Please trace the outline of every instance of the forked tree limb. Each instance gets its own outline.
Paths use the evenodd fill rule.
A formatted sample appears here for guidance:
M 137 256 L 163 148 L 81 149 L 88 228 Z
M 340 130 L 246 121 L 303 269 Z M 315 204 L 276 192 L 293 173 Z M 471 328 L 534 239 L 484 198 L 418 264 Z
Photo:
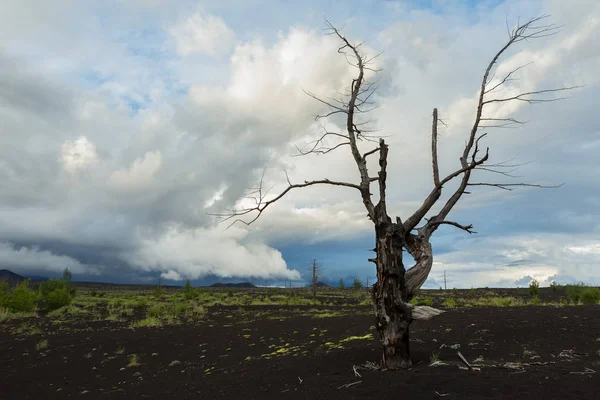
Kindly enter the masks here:
M 302 188 L 315 185 L 327 185 L 347 187 L 353 188 L 362 191 L 361 186 L 356 184 L 338 181 L 334 181 L 327 179 L 309 181 L 299 184 L 291 184 L 286 171 L 286 177 L 288 180 L 288 187 L 271 200 L 265 201 L 266 193 L 262 195 L 262 180 L 259 188 L 255 191 L 259 193 L 259 198 L 254 198 L 257 205 L 255 207 L 243 208 L 230 210 L 230 213 L 222 214 L 210 213 L 209 215 L 220 217 L 222 222 L 230 220 L 236 217 L 240 217 L 251 213 L 256 212 L 256 216 L 248 222 L 240 218 L 235 219 L 229 226 L 230 227 L 237 222 L 240 222 L 246 225 L 250 225 L 259 218 L 265 209 L 285 196 L 289 192 L 294 189 Z
M 478 150 L 478 143 L 485 135 L 476 136 L 479 128 L 487 126 L 481 126 L 481 121 L 494 121 L 503 123 L 487 127 L 507 127 L 512 124 L 521 124 L 525 122 L 510 118 L 494 118 L 482 116 L 486 105 L 492 103 L 514 101 L 525 101 L 529 103 L 538 103 L 554 100 L 540 98 L 535 96 L 571 90 L 582 86 L 575 86 L 526 92 L 510 97 L 498 99 L 487 99 L 486 95 L 513 80 L 512 75 L 529 64 L 523 65 L 512 70 L 499 82 L 488 88 L 493 79 L 490 74 L 494 66 L 510 46 L 523 40 L 548 36 L 556 33 L 560 28 L 552 24 L 537 26 L 538 22 L 548 17 L 547 15 L 542 15 L 516 27 L 509 35 L 508 41 L 492 58 L 485 70 L 481 82 L 475 119 L 461 157 L 460 158 L 461 168 L 448 175 L 445 179 L 441 180 L 439 185 L 435 183 L 435 171 L 437 167 L 437 158 L 435 152 L 437 147 L 436 114 L 434 109 L 434 122 L 432 126 L 432 163 L 434 171 L 434 187 L 418 209 L 404 223 L 405 231 L 411 232 L 431 209 L 441 196 L 442 188 L 444 184 L 462 174 L 462 178 L 458 187 L 446 202 L 439 213 L 430 219 L 427 225 L 423 228 L 423 232 L 430 236 L 440 224 L 439 222 L 444 220 L 466 191 L 472 171 L 486 162 L 489 157 L 488 149 L 485 156 L 477 162 L 475 156 Z M 541 185 L 527 184 L 496 185 L 489 184 L 506 189 L 510 186 L 523 186 L 542 187 Z M 467 162 L 471 157 L 471 163 Z

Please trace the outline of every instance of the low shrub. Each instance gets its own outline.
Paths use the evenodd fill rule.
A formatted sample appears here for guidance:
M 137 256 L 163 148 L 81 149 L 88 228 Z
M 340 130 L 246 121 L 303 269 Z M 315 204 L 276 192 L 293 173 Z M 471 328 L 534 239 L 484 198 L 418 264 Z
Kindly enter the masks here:
M 30 289 L 30 279 L 23 281 L 12 289 L 9 294 L 5 304 L 7 308 L 14 312 L 29 312 L 33 311 L 39 299 L 39 295 L 37 293 Z
M 40 296 L 43 303 L 48 310 L 54 310 L 69 305 L 72 301 L 75 294 L 75 288 L 70 285 L 69 280 L 65 279 L 61 280 L 57 279 L 52 279 L 40 283 L 38 290 Z
M 163 313 L 164 312 L 163 307 L 162 307 L 159 305 L 152 305 L 148 310 L 147 312 L 147 316 L 151 318 L 159 318 Z
M 575 284 L 566 285 L 565 290 L 565 292 L 567 296 L 572 302 L 576 304 L 579 303 L 581 293 L 585 287 L 585 286 L 582 282 Z
M 66 289 L 72 297 L 75 295 L 75 289 L 70 285 L 68 281 L 56 279 L 52 279 L 47 281 L 41 282 L 39 286 L 39 292 L 44 299 L 52 292 L 59 289 Z
M 532 302 L 531 304 L 535 306 L 540 306 L 542 303 L 539 297 L 540 296 L 534 296 L 532 300 Z
M 424 297 L 416 296 L 411 299 L 409 303 L 413 305 L 420 306 L 432 306 L 433 304 L 433 300 L 430 296 Z
M 9 290 L 8 282 L 4 281 L 0 283 L 0 306 L 3 306 L 7 300 L 8 300 L 10 291 Z
M 600 289 L 598 288 L 588 287 L 583 289 L 580 293 L 580 294 L 579 298 L 582 303 L 588 305 L 593 305 L 598 304 L 599 301 L 600 303 Z
M 443 305 L 444 307 L 449 308 L 456 308 L 457 306 L 456 301 L 452 298 L 448 298 L 444 300 Z
M 196 292 L 193 289 L 190 281 L 188 280 L 187 280 L 183 291 L 184 297 L 187 300 L 191 300 L 196 296 Z
M 73 298 L 68 288 L 58 288 L 49 293 L 45 298 L 45 303 L 48 310 L 55 310 L 68 305 L 71 304 Z

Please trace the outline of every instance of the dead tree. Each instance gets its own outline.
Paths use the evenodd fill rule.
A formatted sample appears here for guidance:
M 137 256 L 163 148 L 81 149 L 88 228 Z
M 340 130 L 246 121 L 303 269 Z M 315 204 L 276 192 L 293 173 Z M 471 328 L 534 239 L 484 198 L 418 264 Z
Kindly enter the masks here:
M 328 34 L 335 35 L 342 43 L 338 50 L 357 71 L 347 92 L 334 99 L 322 99 L 309 92 L 305 93 L 330 108 L 327 113 L 317 116 L 317 120 L 333 116 L 343 116 L 345 120 L 345 133 L 325 130 L 321 137 L 307 147 L 299 148 L 299 155 L 324 154 L 343 148 L 349 148 L 356 166 L 359 178 L 358 182 L 343 182 L 324 179 L 292 184 L 286 174 L 288 187 L 277 195 L 267 199 L 261 180 L 259 187 L 250 195 L 257 204 L 252 207 L 229 210 L 228 214 L 216 214 L 224 220 L 231 220 L 249 225 L 258 219 L 267 208 L 293 190 L 316 185 L 326 185 L 352 188 L 360 194 L 369 219 L 374 223 L 376 257 L 368 260 L 376 265 L 377 280 L 371 289 L 376 318 L 376 326 L 383 348 L 382 367 L 388 369 L 410 368 L 409 327 L 413 319 L 427 319 L 441 312 L 429 307 L 412 307 L 408 302 L 416 291 L 422 286 L 431 271 L 433 259 L 430 237 L 442 225 L 449 225 L 474 234 L 472 225 L 464 225 L 447 219 L 450 212 L 470 187 L 489 186 L 507 190 L 522 186 L 537 187 L 557 187 L 520 183 L 471 182 L 472 171 L 482 170 L 511 177 L 505 168 L 515 167 L 505 162 L 489 165 L 489 147 L 482 151 L 481 142 L 487 133 L 479 133 L 480 129 L 507 127 L 524 123 L 513 118 L 494 118 L 485 113 L 489 105 L 511 102 L 541 103 L 558 100 L 546 96 L 576 88 L 566 87 L 525 92 L 504 97 L 498 95 L 498 90 L 514 79 L 514 74 L 526 66 L 518 67 L 501 78 L 495 79 L 494 67 L 508 48 L 524 40 L 539 38 L 556 34 L 560 26 L 542 24 L 547 15 L 528 20 L 508 33 L 508 41 L 491 59 L 483 75 L 473 125 L 468 133 L 465 146 L 459 157 L 460 165 L 446 176 L 441 176 L 438 164 L 438 127 L 442 122 L 439 118 L 437 109 L 433 109 L 431 144 L 433 187 L 419 208 L 405 220 L 389 217 L 386 196 L 388 146 L 383 138 L 377 139 L 366 126 L 369 121 L 362 121 L 357 118 L 375 108 L 372 98 L 377 86 L 377 81 L 368 81 L 365 76 L 367 71 L 378 72 L 369 65 L 375 57 L 369 58 L 359 50 L 361 44 L 353 45 L 334 26 L 327 22 Z M 444 186 L 455 179 L 459 181 L 458 187 L 443 204 L 439 212 L 426 219 L 426 216 L 441 197 Z M 376 175 L 369 174 L 366 159 L 378 155 L 379 170 Z M 415 259 L 415 265 L 406 271 L 403 262 L 403 248 Z M 379 197 L 375 205 L 372 199 L 371 186 L 377 184 Z M 377 145 L 366 151 L 360 149 L 359 143 L 373 142 Z M 325 145 L 325 138 L 339 141 L 334 145 Z M 252 219 L 246 221 L 239 217 L 254 215 Z
M 318 283 L 319 278 L 320 280 L 320 275 L 322 268 L 321 266 L 316 263 L 316 259 L 314 259 L 309 269 L 309 271 L 311 275 L 311 285 L 313 293 L 313 297 L 316 298 L 317 289 Z

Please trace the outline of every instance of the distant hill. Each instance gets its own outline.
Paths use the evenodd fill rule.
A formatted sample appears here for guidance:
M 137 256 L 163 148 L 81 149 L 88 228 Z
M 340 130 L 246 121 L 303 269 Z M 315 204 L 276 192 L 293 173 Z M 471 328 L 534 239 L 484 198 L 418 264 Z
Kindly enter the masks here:
M 319 287 L 331 287 L 330 285 L 324 282 L 318 281 L 320 282 L 317 282 L 316 286 Z M 312 284 L 308 284 L 308 285 L 305 286 L 307 287 L 312 287 Z
M 22 282 L 25 278 L 11 271 L 5 269 L 1 269 L 3 270 L 0 270 L 0 282 L 4 281 L 8 282 L 9 287 L 13 287 L 17 285 Z
M 37 275 L 27 275 L 23 277 L 26 279 L 30 279 L 35 282 L 40 281 L 44 281 L 49 280 L 49 278 L 45 276 Z
M 215 283 L 211 285 L 210 286 L 210 287 L 219 288 L 253 288 L 257 287 L 253 284 L 249 282 L 244 282 L 240 283 Z

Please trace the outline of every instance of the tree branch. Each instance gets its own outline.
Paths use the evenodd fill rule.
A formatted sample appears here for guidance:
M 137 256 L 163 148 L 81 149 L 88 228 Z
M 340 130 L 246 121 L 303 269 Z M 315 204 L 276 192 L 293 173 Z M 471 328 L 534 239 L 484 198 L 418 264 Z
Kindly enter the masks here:
M 430 227 L 438 226 L 444 224 L 450 225 L 458 228 L 464 230 L 470 234 L 476 233 L 478 233 L 472 230 L 473 228 L 472 224 L 466 225 L 462 225 L 452 221 L 448 221 L 444 220 L 445 221 L 435 221 L 431 222 Z
M 386 198 L 386 190 L 387 168 L 387 163 L 388 145 L 386 145 L 384 139 L 380 139 L 379 151 L 380 155 L 379 161 L 380 169 L 378 173 L 379 193 L 379 201 L 376 207 L 379 211 L 387 215 Z
M 510 191 L 514 190 L 510 187 L 525 187 L 546 188 L 558 188 L 564 185 L 564 183 L 557 185 L 541 185 L 537 184 L 519 183 L 468 183 L 468 186 L 485 186 L 496 187 L 505 190 Z
M 361 183 L 360 185 L 363 202 L 371 220 L 375 221 L 375 210 L 371 199 L 370 188 L 370 180 L 367 168 L 366 160 L 361 156 L 356 142 L 357 134 L 360 135 L 360 131 L 358 130 L 354 120 L 356 109 L 357 99 L 361 90 L 361 86 L 364 81 L 364 65 L 363 58 L 357 49 L 361 44 L 354 46 L 328 21 L 326 21 L 331 33 L 336 35 L 345 44 L 339 48 L 337 52 L 342 52 L 346 47 L 351 50 L 357 61 L 356 65 L 359 71 L 358 76 L 352 80 L 351 87 L 351 93 L 346 112 L 347 118 L 346 125 L 352 154 L 360 174 L 361 178 Z
M 437 139 L 438 133 L 437 129 L 438 121 L 438 111 L 436 107 L 433 110 L 432 135 L 432 160 L 433 174 L 434 186 L 439 187 L 441 186 L 439 174 L 438 160 L 437 147 Z
M 301 184 L 291 184 L 286 171 L 286 178 L 288 182 L 288 187 L 278 195 L 271 200 L 265 201 L 266 193 L 262 194 L 262 188 L 264 175 L 264 171 L 260 182 L 260 186 L 256 189 L 254 193 L 258 193 L 258 199 L 253 197 L 257 205 L 255 207 L 235 209 L 230 210 L 230 212 L 225 214 L 215 214 L 209 213 L 209 215 L 220 217 L 222 222 L 230 220 L 236 217 L 244 216 L 255 212 L 258 214 L 248 222 L 238 218 L 234 220 L 228 227 L 228 228 L 234 225 L 235 223 L 240 222 L 246 225 L 250 225 L 259 218 L 265 209 L 282 198 L 293 189 L 302 188 L 315 185 L 327 185 L 349 187 L 362 191 L 361 186 L 352 183 L 333 181 L 326 179 L 310 181 L 306 181 Z

